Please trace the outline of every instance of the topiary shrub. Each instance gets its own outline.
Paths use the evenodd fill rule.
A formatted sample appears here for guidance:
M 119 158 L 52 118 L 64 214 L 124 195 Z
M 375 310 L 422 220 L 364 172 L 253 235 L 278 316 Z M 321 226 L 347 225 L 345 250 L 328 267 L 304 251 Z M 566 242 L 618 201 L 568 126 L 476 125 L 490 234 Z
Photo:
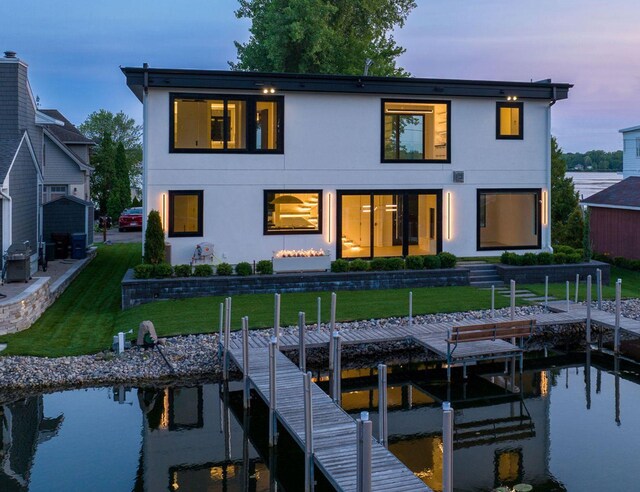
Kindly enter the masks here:
M 522 257 L 522 265 L 529 266 L 538 264 L 537 263 L 537 254 L 533 253 L 525 253 Z
M 154 269 L 153 265 L 149 264 L 139 264 L 134 267 L 134 278 L 139 279 L 147 279 L 151 278 Z
M 575 264 L 577 263 L 581 263 L 583 260 L 583 254 L 577 252 L 567 255 L 567 263 Z
M 386 263 L 385 258 L 375 258 L 370 261 L 370 269 L 374 271 L 382 271 L 386 269 Z
M 207 277 L 213 275 L 213 269 L 211 265 L 205 264 L 195 265 L 193 272 L 193 276 L 200 277 Z
M 185 264 L 181 265 L 175 265 L 173 268 L 173 272 L 175 277 L 187 277 L 191 276 L 192 270 L 192 269 L 191 265 Z
M 441 268 L 441 260 L 439 256 L 435 255 L 429 255 L 423 257 L 424 267 L 426 269 L 437 269 Z
M 232 267 L 229 263 L 223 262 L 219 264 L 218 264 L 216 268 L 216 274 L 220 276 L 229 276 L 233 274 L 233 269 Z
M 554 248 L 554 252 L 556 253 L 571 254 L 575 252 L 574 248 L 570 246 L 564 245 L 556 245 Z
M 553 264 L 553 254 L 548 252 L 542 252 L 537 255 L 537 263 L 540 265 L 548 265 Z
M 405 262 L 403 258 L 385 258 L 385 270 L 390 271 L 404 270 L 405 268 Z
M 164 261 L 165 247 L 164 234 L 159 213 L 157 210 L 151 210 L 148 215 L 145 236 L 144 263 L 157 264 Z
M 265 275 L 273 274 L 273 264 L 271 260 L 260 260 L 256 265 L 256 271 L 258 274 Z
M 437 255 L 440 257 L 441 265 L 442 268 L 454 268 L 456 265 L 457 261 L 457 257 L 453 254 L 446 252 L 442 252 Z
M 406 268 L 410 270 L 419 270 L 424 269 L 424 258 L 421 256 L 413 256 L 411 255 L 406 257 L 405 264 L 406 262 Z
M 246 262 L 241 262 L 236 265 L 235 270 L 236 274 L 242 276 L 247 276 L 252 275 L 253 271 L 252 265 L 250 263 Z
M 553 254 L 554 265 L 555 264 L 564 264 L 568 263 L 568 256 L 566 253 L 558 252 Z
M 369 262 L 361 259 L 357 259 L 352 261 L 351 261 L 349 265 L 349 271 L 365 271 L 369 270 L 370 267 Z
M 501 258 L 501 263 L 509 265 L 511 260 L 511 256 L 515 253 L 513 253 L 506 251 L 502 253 Z
M 153 265 L 153 278 L 167 278 L 171 276 L 173 272 L 171 265 L 167 263 L 160 263 Z
M 349 262 L 343 259 L 337 259 L 331 263 L 331 271 L 335 273 L 349 272 L 349 266 L 350 268 Z

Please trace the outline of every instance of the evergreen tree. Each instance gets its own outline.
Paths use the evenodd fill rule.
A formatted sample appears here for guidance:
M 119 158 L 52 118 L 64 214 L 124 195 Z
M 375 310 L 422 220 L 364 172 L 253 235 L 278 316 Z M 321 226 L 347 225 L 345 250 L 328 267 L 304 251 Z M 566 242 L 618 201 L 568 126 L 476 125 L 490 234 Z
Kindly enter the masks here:
M 565 244 L 567 233 L 566 229 L 569 218 L 576 208 L 582 217 L 579 207 L 579 198 L 571 178 L 565 176 L 566 169 L 566 165 L 562 155 L 562 151 L 558 145 L 555 137 L 551 137 L 551 220 L 552 244 Z M 578 237 L 579 242 L 582 237 L 582 232 Z
M 122 143 L 118 143 L 115 155 L 114 164 L 114 176 L 112 188 L 109 198 L 108 205 L 109 215 L 113 218 L 118 217 L 122 211 L 130 206 L 131 202 L 131 190 L 126 153 Z
M 409 14 L 416 6 L 415 0 L 239 0 L 240 7 L 236 12 L 236 17 L 251 19 L 250 38 L 246 44 L 235 42 L 238 54 L 238 63 L 230 63 L 232 69 L 272 72 L 340 74 L 362 75 L 366 60 L 371 60 L 369 74 L 383 76 L 398 76 L 407 75 L 403 68 L 396 66 L 396 59 L 406 50 L 397 45 L 391 33 L 397 27 L 402 27 Z
M 113 141 L 110 133 L 105 131 L 96 150 L 91 159 L 94 170 L 91 174 L 91 191 L 92 197 L 95 201 L 101 214 L 106 214 L 109 209 L 107 203 L 112 189 L 115 173 L 115 150 Z
M 163 262 L 165 258 L 164 253 L 165 241 L 159 212 L 155 210 L 151 210 L 148 215 L 146 231 L 145 232 L 144 259 L 145 263 L 157 264 Z

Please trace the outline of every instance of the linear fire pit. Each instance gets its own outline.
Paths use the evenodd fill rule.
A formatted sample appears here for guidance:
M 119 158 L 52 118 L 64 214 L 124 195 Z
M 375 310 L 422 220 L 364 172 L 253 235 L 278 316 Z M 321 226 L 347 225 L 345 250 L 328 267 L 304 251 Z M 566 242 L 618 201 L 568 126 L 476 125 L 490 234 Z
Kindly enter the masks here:
M 282 250 L 274 253 L 272 260 L 274 273 L 312 272 L 327 271 L 331 269 L 331 258 L 329 253 L 323 250 L 318 250 L 311 249 L 307 250 Z

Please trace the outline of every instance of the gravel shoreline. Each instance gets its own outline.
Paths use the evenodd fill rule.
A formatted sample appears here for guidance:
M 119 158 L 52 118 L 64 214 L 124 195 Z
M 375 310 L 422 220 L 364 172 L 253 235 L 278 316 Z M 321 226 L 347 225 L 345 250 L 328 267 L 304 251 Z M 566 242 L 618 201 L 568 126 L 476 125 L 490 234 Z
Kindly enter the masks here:
M 166 340 L 162 350 L 175 369 L 169 369 L 157 350 L 130 349 L 120 356 L 107 352 L 91 355 L 55 358 L 47 358 L 16 356 L 0 356 L 0 402 L 14 400 L 20 394 L 44 391 L 49 392 L 73 388 L 118 385 L 136 385 L 177 384 L 181 382 L 211 382 L 221 380 L 221 366 L 217 352 L 218 334 L 173 336 Z M 346 362 L 364 359 L 376 359 L 402 358 L 408 354 L 417 355 L 421 353 L 428 359 L 424 351 L 406 342 L 397 342 L 384 345 L 365 345 L 348 346 L 343 349 L 343 356 Z M 414 323 L 419 324 L 490 318 L 490 310 L 418 316 L 414 317 Z M 406 324 L 408 319 L 404 317 L 341 323 L 336 324 L 340 330 L 364 330 Z M 640 299 L 632 299 L 622 302 L 622 315 L 631 318 L 640 319 Z M 326 350 L 317 349 L 309 352 L 308 359 L 311 363 L 322 363 L 326 355 Z M 544 311 L 539 305 L 516 308 L 517 315 L 530 315 Z M 270 330 L 252 330 L 251 337 L 266 337 L 270 335 Z M 603 310 L 614 312 L 615 303 L 606 300 L 603 304 Z M 509 315 L 509 308 L 496 310 L 497 317 Z M 297 327 L 282 328 L 282 333 L 297 333 Z M 231 337 L 240 338 L 241 332 L 233 332 Z M 308 330 L 318 330 L 314 324 L 308 326 Z M 328 332 L 328 326 L 323 324 L 320 329 Z

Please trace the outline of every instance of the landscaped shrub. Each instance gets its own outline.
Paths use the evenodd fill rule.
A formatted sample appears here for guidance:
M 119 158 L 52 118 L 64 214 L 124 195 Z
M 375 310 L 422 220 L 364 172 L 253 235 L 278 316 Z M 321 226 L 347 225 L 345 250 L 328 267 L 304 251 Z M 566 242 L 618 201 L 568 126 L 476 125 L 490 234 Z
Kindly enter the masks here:
M 260 260 L 256 265 L 256 272 L 259 274 L 264 275 L 273 274 L 273 264 L 271 260 Z
M 164 261 L 165 247 L 164 234 L 160 217 L 159 212 L 155 210 L 151 210 L 148 215 L 147 224 L 145 234 L 145 238 L 144 259 L 145 263 L 157 264 Z
M 457 262 L 457 258 L 455 255 L 448 252 L 442 252 L 437 255 L 440 257 L 441 265 L 442 268 L 453 268 L 455 267 Z
M 374 271 L 382 271 L 386 269 L 386 259 L 384 258 L 375 258 L 370 261 L 370 269 Z
M 583 260 L 583 254 L 577 252 L 575 253 L 569 254 L 567 259 L 567 263 L 573 263 L 571 264 L 581 263 Z
M 153 265 L 149 264 L 139 264 L 134 267 L 134 278 L 139 279 L 148 279 L 152 277 L 153 271 Z
M 423 257 L 424 268 L 427 269 L 437 269 L 441 268 L 441 260 L 439 256 L 437 255 L 429 255 Z
M 174 275 L 177 277 L 187 277 L 191 276 L 192 269 L 191 265 L 185 264 L 181 265 L 175 265 L 173 268 Z
M 343 259 L 337 259 L 331 263 L 331 271 L 336 273 L 347 272 L 349 271 L 349 266 L 350 268 L 349 262 Z
M 171 265 L 167 263 L 159 263 L 154 265 L 153 272 L 153 278 L 167 278 L 171 276 L 173 271 Z
M 554 247 L 554 252 L 556 253 L 571 254 L 575 252 L 575 249 L 570 246 L 564 245 L 557 245 L 555 246 Z
M 349 265 L 349 271 L 365 271 L 369 270 L 370 267 L 369 262 L 361 259 L 357 259 L 352 261 L 351 261 Z
M 568 254 L 562 252 L 558 252 L 553 254 L 554 264 L 564 264 L 568 263 Z
M 537 255 L 537 264 L 542 265 L 548 265 L 553 264 L 553 254 L 548 252 L 542 252 Z
M 390 271 L 403 270 L 405 267 L 405 262 L 403 258 L 386 258 L 386 266 L 385 270 Z
M 406 268 L 412 270 L 419 270 L 424 269 L 424 258 L 421 256 L 407 256 L 406 259 Z
M 528 266 L 537 264 L 537 254 L 533 253 L 525 253 L 522 257 L 522 265 Z
M 247 262 L 241 262 L 236 265 L 235 270 L 236 274 L 242 276 L 247 276 L 252 274 L 253 273 L 253 269 L 251 264 Z
M 213 275 L 213 269 L 211 265 L 207 264 L 199 264 L 194 267 L 193 276 L 200 277 L 205 277 Z
M 232 267 L 229 263 L 223 262 L 216 266 L 216 274 L 220 276 L 229 276 L 233 274 L 233 269 Z

